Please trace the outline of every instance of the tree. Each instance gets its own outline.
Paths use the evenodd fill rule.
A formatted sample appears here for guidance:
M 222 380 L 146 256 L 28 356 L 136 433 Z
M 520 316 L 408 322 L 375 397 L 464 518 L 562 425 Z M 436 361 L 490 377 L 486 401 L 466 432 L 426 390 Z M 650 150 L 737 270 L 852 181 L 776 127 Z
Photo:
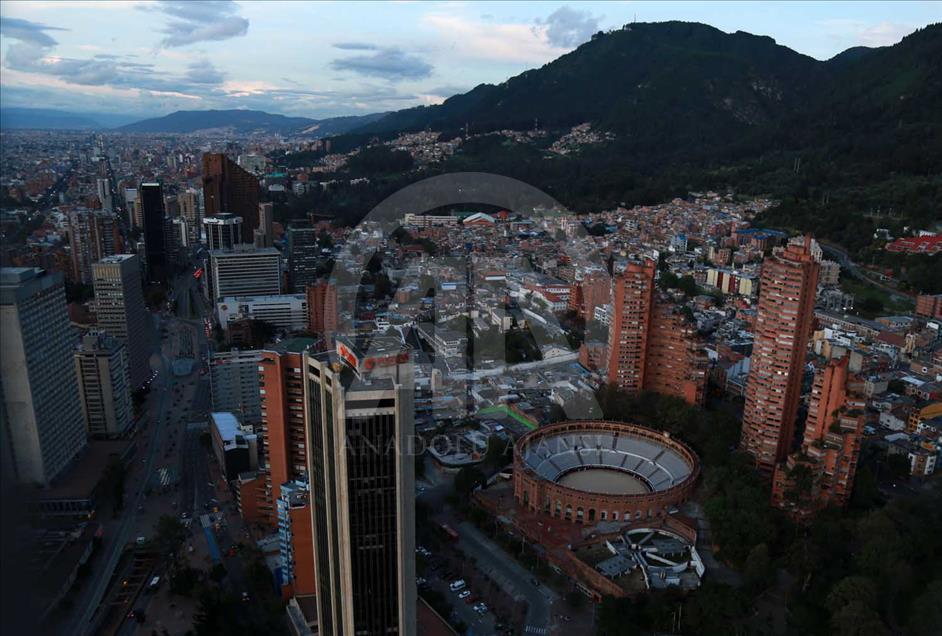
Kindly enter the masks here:
M 501 435 L 493 434 L 488 437 L 486 455 L 485 453 L 484 463 L 493 467 L 499 467 L 505 465 L 511 460 L 513 445 L 509 439 Z
M 893 477 L 898 479 L 910 475 L 911 469 L 911 463 L 907 455 L 900 453 L 893 453 L 887 455 L 885 459 L 885 464 L 888 470 Z
M 177 551 L 189 534 L 187 529 L 176 517 L 168 515 L 162 515 L 158 520 L 156 527 L 156 534 L 154 540 L 163 553 L 172 553 Z
M 250 332 L 253 345 L 257 348 L 261 348 L 273 340 L 278 327 L 267 321 L 254 319 L 250 321 Z
M 199 572 L 188 565 L 181 565 L 173 568 L 170 574 L 169 579 L 170 588 L 173 593 L 188 596 L 192 593 L 199 579 Z
M 677 286 L 687 297 L 697 296 L 698 290 L 694 277 L 690 275 L 685 275 L 679 279 Z
M 485 476 L 476 466 L 465 466 L 459 470 L 454 479 L 454 493 L 460 496 L 465 496 L 469 494 L 479 485 L 485 481 Z
M 860 576 L 849 576 L 839 581 L 827 596 L 827 605 L 833 614 L 851 603 L 859 603 L 866 607 L 873 606 L 877 599 L 877 590 L 874 581 L 868 577 Z
M 218 564 L 214 564 L 210 572 L 211 579 L 217 583 L 221 583 L 225 579 L 227 572 L 226 568 L 220 563 L 216 563 Z
M 747 585 L 760 589 L 765 589 L 769 583 L 769 577 L 772 572 L 771 563 L 768 546 L 764 543 L 760 543 L 751 549 L 745 561 L 743 571 Z

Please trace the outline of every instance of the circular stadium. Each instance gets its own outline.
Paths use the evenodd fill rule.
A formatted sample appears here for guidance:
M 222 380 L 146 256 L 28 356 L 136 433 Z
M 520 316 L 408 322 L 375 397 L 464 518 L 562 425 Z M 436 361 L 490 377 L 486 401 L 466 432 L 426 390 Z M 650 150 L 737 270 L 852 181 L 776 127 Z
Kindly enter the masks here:
M 691 495 L 699 473 L 699 462 L 694 452 L 667 434 L 630 423 L 590 420 L 562 422 L 532 431 L 518 440 L 514 448 L 514 495 L 517 503 L 531 510 L 574 522 L 627 521 L 659 518 Z

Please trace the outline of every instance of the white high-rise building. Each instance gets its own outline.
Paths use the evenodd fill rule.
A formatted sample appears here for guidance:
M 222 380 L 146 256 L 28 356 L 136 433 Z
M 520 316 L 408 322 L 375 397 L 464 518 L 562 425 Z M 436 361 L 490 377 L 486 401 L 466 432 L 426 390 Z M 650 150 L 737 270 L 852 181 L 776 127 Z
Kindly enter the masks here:
M 5 445 L 4 460 L 13 463 L 3 471 L 21 482 L 48 484 L 63 472 L 86 445 L 85 426 L 80 405 L 75 370 L 71 363 L 76 335 L 69 321 L 62 275 L 35 268 L 1 268 L 0 274 L 0 379 L 3 401 L 0 441 Z
M 229 251 L 212 251 L 210 257 L 210 275 L 213 300 L 228 296 L 276 295 L 281 293 L 281 271 L 280 254 L 276 248 L 256 248 L 251 245 L 239 244 Z
M 308 326 L 308 311 L 306 294 L 284 294 L 278 295 L 239 297 L 224 297 L 217 302 L 217 315 L 220 326 L 227 331 L 230 323 L 237 320 L 245 319 L 265 321 L 271 324 L 280 330 L 291 332 L 304 331 Z

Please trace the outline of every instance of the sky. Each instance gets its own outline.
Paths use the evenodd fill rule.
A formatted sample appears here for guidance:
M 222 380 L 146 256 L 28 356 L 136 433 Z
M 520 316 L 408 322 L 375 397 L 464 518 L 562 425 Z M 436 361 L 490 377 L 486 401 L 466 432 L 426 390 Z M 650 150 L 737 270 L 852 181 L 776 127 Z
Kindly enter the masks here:
M 385 111 L 438 102 L 482 83 L 499 83 L 527 69 L 538 67 L 577 47 L 594 33 L 630 23 L 675 20 L 703 22 L 727 32 L 742 31 L 768 36 L 798 52 L 823 60 L 853 46 L 889 46 L 916 29 L 942 20 L 942 2 L 457 2 L 303 2 L 205 1 L 158 2 L 122 0 L 50 2 L 0 0 L 0 106 L 153 116 L 180 110 L 247 108 L 314 118 Z

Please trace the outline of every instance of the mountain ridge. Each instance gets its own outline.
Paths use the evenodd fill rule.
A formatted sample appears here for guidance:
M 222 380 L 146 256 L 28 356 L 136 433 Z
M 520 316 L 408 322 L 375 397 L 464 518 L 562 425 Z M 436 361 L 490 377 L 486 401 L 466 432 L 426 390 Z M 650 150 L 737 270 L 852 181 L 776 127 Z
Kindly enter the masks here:
M 328 136 L 334 134 L 341 134 L 384 115 L 380 113 L 358 116 L 354 115 L 320 119 L 304 117 L 295 117 L 255 110 L 237 109 L 210 109 L 206 110 L 176 111 L 160 117 L 146 119 L 120 127 L 117 131 L 131 133 L 177 133 L 182 134 L 225 129 L 241 134 L 248 134 L 257 132 L 281 134 L 309 134 L 313 136 Z

